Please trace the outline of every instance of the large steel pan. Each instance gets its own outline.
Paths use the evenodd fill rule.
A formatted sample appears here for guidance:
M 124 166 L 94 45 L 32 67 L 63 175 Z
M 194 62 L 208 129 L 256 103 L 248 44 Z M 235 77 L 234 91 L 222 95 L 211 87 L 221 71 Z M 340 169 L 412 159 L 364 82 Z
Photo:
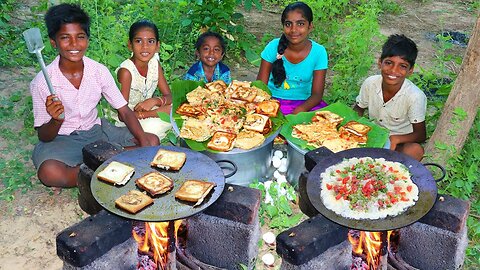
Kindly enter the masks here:
M 431 173 L 425 166 L 432 165 L 439 167 L 445 173 L 444 169 L 438 165 L 434 164 L 423 164 L 408 156 L 398 152 L 387 149 L 379 148 L 355 148 L 332 154 L 319 161 L 308 175 L 307 186 L 307 191 L 308 197 L 314 207 L 324 216 L 334 222 L 349 228 L 365 231 L 383 231 L 401 228 L 409 225 L 415 222 L 428 213 L 435 203 L 437 195 L 437 189 L 436 182 Z M 346 159 L 355 157 L 360 158 L 362 157 L 383 158 L 388 161 L 399 162 L 405 165 L 409 170 L 412 176 L 411 179 L 418 187 L 419 191 L 419 196 L 418 201 L 404 212 L 396 216 L 388 216 L 385 218 L 372 220 L 368 219 L 362 220 L 349 219 L 339 215 L 325 207 L 320 196 L 321 188 L 321 180 L 320 175 L 329 167 L 339 163 Z
M 151 147 L 144 147 L 122 152 L 106 161 L 97 169 L 92 177 L 91 186 L 92 194 L 99 204 L 107 210 L 118 215 L 129 219 L 153 222 L 169 221 L 186 218 L 202 211 L 216 201 L 223 192 L 225 184 L 225 178 L 222 170 L 217 163 L 205 155 L 185 148 L 170 146 L 153 146 Z M 169 177 L 174 181 L 174 188 L 165 194 L 154 197 L 154 203 L 139 212 L 135 214 L 131 214 L 115 207 L 114 201 L 122 195 L 133 189 L 138 189 L 135 184 L 135 180 L 147 173 L 156 170 Z M 217 185 L 206 198 L 201 205 L 193 208 L 193 203 L 185 202 L 174 198 L 175 193 L 185 181 L 190 179 L 195 179 L 213 182 Z M 111 161 L 117 161 L 125 163 L 135 167 L 135 173 L 125 186 L 115 186 L 97 179 L 98 173 L 106 167 Z M 159 148 L 186 153 L 187 158 L 185 163 L 181 169 L 177 172 L 173 172 L 151 167 L 150 163 L 153 159 Z

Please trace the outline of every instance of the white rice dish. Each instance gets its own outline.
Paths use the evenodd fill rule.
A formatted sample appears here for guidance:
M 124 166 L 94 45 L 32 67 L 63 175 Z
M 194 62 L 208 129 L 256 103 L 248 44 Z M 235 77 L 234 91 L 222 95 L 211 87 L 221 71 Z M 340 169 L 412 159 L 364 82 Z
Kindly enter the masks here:
M 418 199 L 419 192 L 418 188 L 411 179 L 411 175 L 407 168 L 402 164 L 398 162 L 387 161 L 382 158 L 375 159 L 368 157 L 346 159 L 340 163 L 329 167 L 320 175 L 321 181 L 321 199 L 326 208 L 343 217 L 356 220 L 369 219 L 373 220 L 380 219 L 390 216 L 396 216 L 402 213 L 415 204 Z

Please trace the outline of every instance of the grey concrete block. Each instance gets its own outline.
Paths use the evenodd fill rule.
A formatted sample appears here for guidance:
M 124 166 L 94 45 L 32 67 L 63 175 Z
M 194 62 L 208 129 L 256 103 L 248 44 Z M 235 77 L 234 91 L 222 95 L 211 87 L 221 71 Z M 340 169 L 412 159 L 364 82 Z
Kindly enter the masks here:
M 261 191 L 257 189 L 230 184 L 226 184 L 223 192 L 219 198 L 202 213 L 221 218 L 243 223 L 246 224 L 252 224 L 257 219 L 261 198 Z
M 195 258 L 207 264 L 228 269 L 238 269 L 240 264 L 246 265 L 250 269 L 254 269 L 254 264 L 258 251 L 258 243 L 260 236 L 260 225 L 257 219 L 249 225 L 200 213 L 188 219 L 188 225 L 187 248 Z
M 291 264 L 285 260 L 283 260 L 280 269 L 283 270 L 313 270 L 311 269 L 320 270 L 345 270 L 350 269 L 352 262 L 352 257 L 351 253 L 352 249 L 351 245 L 348 241 L 344 241 L 336 246 L 331 247 L 320 255 L 314 258 L 303 264 L 299 265 L 295 265 Z
M 138 259 L 137 252 L 138 246 L 135 240 L 131 237 L 120 244 L 115 246 L 109 251 L 89 264 L 81 267 L 77 267 L 70 264 L 64 261 L 63 270 L 103 270 L 107 269 L 124 270 L 132 270 L 137 269 Z
M 401 229 L 400 236 L 399 253 L 406 262 L 415 267 L 424 270 L 435 270 L 442 269 L 449 270 L 460 269 L 463 264 L 465 256 L 465 251 L 468 244 L 467 229 L 465 225 L 461 231 L 456 233 L 422 223 L 418 222 Z
M 456 233 L 460 232 L 465 226 L 469 211 L 470 207 L 470 202 L 466 200 L 459 199 L 448 195 L 438 195 L 435 203 L 432 209 L 421 219 L 418 221 L 420 222 Z

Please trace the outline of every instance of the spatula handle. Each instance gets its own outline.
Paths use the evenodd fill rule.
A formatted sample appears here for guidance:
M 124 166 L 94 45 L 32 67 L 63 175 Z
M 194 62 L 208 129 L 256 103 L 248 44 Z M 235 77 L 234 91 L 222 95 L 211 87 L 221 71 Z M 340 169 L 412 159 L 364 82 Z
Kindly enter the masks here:
M 43 57 L 40 50 L 37 50 L 35 53 L 36 55 L 43 74 L 47 83 L 47 85 L 51 94 L 53 95 L 57 94 L 56 93 L 53 87 L 46 69 L 45 61 L 44 63 Z M 59 117 L 60 119 L 64 119 L 64 113 L 62 113 Z M 58 98 L 56 98 L 53 100 L 58 100 Z

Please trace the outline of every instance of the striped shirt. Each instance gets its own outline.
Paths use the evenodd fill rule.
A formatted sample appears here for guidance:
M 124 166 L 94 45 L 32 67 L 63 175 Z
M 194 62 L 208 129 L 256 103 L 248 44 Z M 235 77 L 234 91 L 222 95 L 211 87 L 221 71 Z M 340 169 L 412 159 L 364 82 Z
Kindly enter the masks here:
M 118 109 L 128 104 L 127 103 L 115 83 L 114 79 L 107 68 L 103 65 L 85 56 L 83 57 L 84 65 L 83 77 L 79 89 L 75 88 L 59 69 L 59 56 L 57 56 L 52 63 L 47 66 L 47 72 L 58 97 L 64 107 L 65 119 L 58 133 L 60 135 L 68 135 L 76 130 L 89 130 L 96 124 L 102 124 L 97 114 L 97 105 L 103 95 L 113 108 Z M 34 127 L 39 127 L 50 121 L 51 117 L 46 110 L 45 102 L 50 93 L 45 79 L 41 71 L 39 72 L 30 84 L 30 89 L 33 103 Z

